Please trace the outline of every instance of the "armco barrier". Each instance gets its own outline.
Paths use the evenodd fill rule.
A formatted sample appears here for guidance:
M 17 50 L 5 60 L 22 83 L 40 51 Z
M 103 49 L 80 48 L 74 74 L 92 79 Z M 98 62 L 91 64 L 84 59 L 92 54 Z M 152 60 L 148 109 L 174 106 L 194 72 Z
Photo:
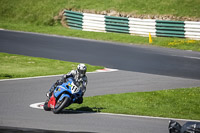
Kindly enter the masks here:
M 184 37 L 184 32 L 185 34 L 184 27 L 184 21 L 168 21 L 160 20 L 156 20 L 156 36 L 160 36 L 175 37 Z
M 149 35 L 150 32 L 152 36 L 172 37 L 179 37 L 186 38 L 199 39 L 200 41 L 200 22 L 184 21 L 168 21 L 164 20 L 144 19 L 136 18 L 118 17 L 102 15 L 75 12 L 73 11 L 65 10 L 64 14 L 66 17 L 67 24 L 70 28 L 83 30 L 84 31 L 105 32 L 112 32 L 123 33 L 141 35 L 145 36 Z
M 128 18 L 122 17 L 106 16 L 105 15 L 106 20 L 105 18 L 106 26 L 106 31 L 108 32 L 112 32 L 125 33 L 129 33 L 129 22 Z
M 82 29 L 83 18 L 83 14 L 81 13 L 71 11 L 65 10 L 64 16 L 65 14 L 66 17 L 68 26 L 71 28 L 76 29 Z

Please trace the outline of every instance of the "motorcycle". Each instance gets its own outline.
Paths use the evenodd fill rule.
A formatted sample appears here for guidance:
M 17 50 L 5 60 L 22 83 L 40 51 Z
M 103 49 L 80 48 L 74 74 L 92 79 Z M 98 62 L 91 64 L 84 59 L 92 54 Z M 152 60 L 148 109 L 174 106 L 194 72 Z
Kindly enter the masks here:
M 170 120 L 169 123 L 168 130 L 169 128 L 169 133 L 200 133 L 200 122 L 190 121 L 188 121 L 182 126 L 177 122 L 173 120 Z
M 44 109 L 45 111 L 49 111 L 51 110 L 56 114 L 60 113 L 64 108 L 70 106 L 71 104 L 76 102 L 78 98 L 81 98 L 83 94 L 83 92 L 78 82 L 76 82 L 74 78 L 71 77 L 67 79 L 66 82 L 61 85 L 57 86 L 53 93 L 52 92 L 52 96 L 46 101 L 44 105 Z

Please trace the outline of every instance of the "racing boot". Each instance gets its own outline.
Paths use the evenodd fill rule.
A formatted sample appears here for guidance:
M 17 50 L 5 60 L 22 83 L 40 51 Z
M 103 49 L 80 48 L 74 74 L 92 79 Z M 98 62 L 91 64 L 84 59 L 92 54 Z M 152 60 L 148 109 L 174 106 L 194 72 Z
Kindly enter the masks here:
M 48 91 L 46 94 L 46 95 L 50 100 L 50 98 L 52 94 L 52 92 Z
M 46 93 L 46 96 L 50 99 L 52 95 L 53 92 L 57 86 L 57 83 L 53 84 L 49 91 Z
M 46 95 L 48 98 L 49 100 L 52 95 L 53 91 L 48 91 L 46 94 Z
M 54 83 L 50 89 L 46 94 L 46 95 L 50 100 L 50 96 L 51 97 L 53 92 L 57 86 L 62 84 L 63 82 L 61 80 L 57 80 L 56 83 Z

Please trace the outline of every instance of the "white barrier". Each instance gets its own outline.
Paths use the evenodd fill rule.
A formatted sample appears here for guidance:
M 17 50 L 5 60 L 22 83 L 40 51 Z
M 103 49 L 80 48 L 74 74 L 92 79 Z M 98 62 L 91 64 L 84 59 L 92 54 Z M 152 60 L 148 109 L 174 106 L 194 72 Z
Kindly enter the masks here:
M 196 22 L 186 21 L 184 22 L 185 24 L 184 28 L 185 30 L 185 37 L 188 38 L 198 39 L 199 41 L 200 37 L 200 22 Z
M 106 32 L 105 16 L 104 15 L 100 15 L 85 13 L 83 13 L 83 27 L 82 25 L 83 31 L 87 31 L 102 32 Z
M 105 28 L 105 22 L 100 22 L 102 23 L 99 22 L 97 23 L 89 21 L 83 21 L 83 25 L 86 26 L 99 27 Z
M 138 34 L 148 36 L 149 34 L 150 32 L 152 36 L 156 36 L 156 22 L 155 20 L 147 19 L 131 18 L 129 18 L 129 33 L 134 34 Z

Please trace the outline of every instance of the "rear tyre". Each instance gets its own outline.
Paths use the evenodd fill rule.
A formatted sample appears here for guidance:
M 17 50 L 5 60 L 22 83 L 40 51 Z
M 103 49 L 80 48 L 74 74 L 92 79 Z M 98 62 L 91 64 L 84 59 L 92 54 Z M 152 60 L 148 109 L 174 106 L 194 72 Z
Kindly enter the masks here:
M 52 109 L 54 110 L 52 110 L 54 114 L 57 114 L 61 112 L 62 110 L 63 109 L 70 104 L 71 99 L 68 97 L 66 97 L 62 100 L 64 101 L 58 102 L 56 103 L 55 108 Z
M 48 101 L 50 100 L 46 100 L 46 102 L 45 102 L 43 107 L 45 111 L 50 111 L 52 109 L 48 107 Z

